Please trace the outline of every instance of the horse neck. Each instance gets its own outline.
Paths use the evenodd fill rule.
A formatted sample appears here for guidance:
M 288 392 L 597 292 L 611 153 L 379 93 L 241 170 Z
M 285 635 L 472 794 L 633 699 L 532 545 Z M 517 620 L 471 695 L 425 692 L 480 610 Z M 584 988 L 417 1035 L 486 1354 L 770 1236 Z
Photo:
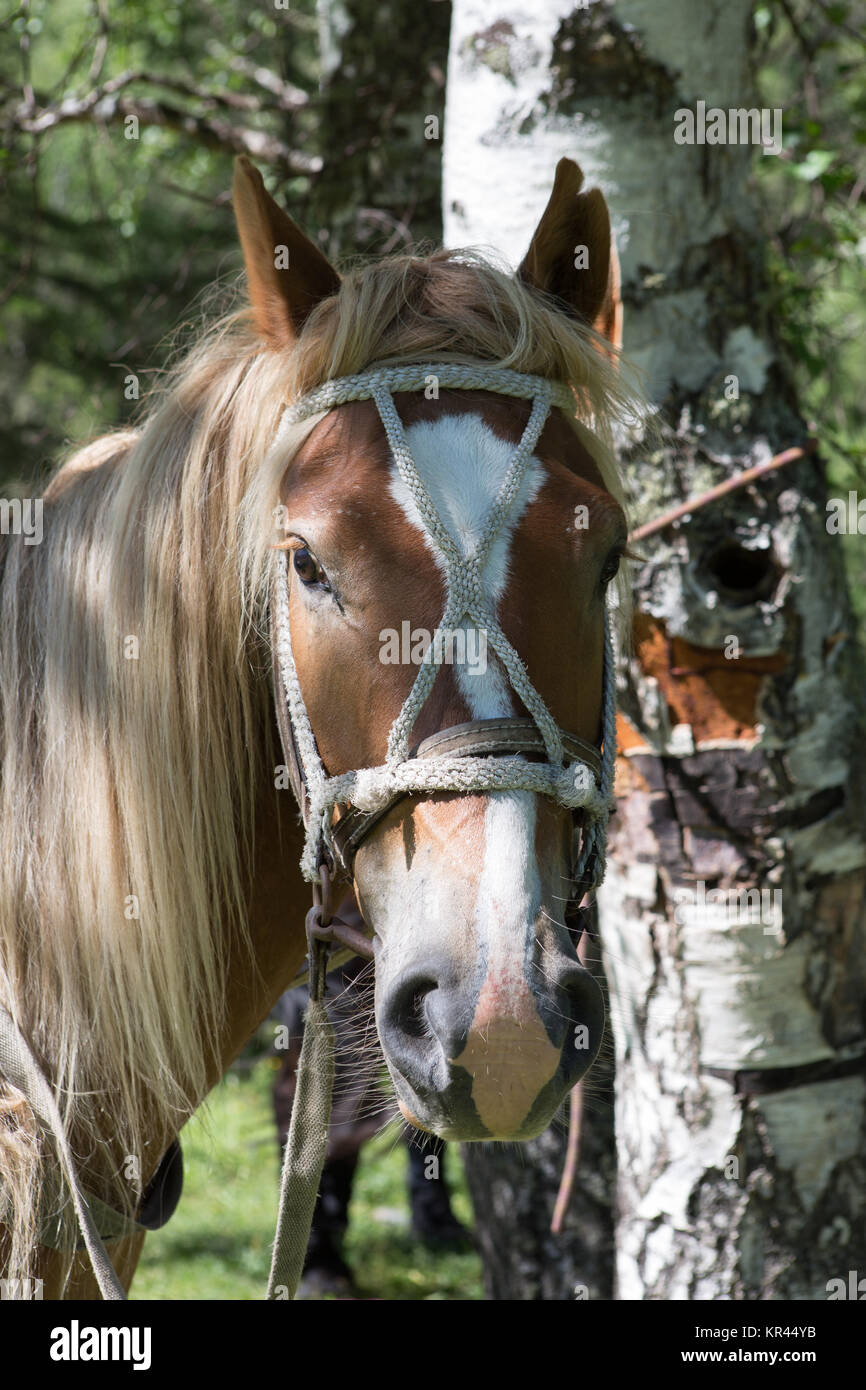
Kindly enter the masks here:
M 226 985 L 226 1009 L 224 1026 L 209 1084 L 215 1085 L 268 1014 L 299 969 L 306 951 L 304 923 L 309 904 L 309 887 L 301 877 L 298 866 L 303 847 L 303 834 L 292 802 L 277 793 L 272 785 L 265 785 L 257 807 L 255 849 L 250 884 L 248 915 L 249 941 L 247 945 L 234 936 L 230 944 Z

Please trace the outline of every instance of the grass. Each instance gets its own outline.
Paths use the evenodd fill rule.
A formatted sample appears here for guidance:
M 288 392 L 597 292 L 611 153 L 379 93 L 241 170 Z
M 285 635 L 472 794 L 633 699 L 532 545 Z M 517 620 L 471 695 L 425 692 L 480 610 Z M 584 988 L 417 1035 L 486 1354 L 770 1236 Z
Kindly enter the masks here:
M 150 1234 L 130 1294 L 131 1300 L 262 1300 L 267 1282 L 279 1189 L 279 1160 L 270 1094 L 279 1061 L 266 1056 L 247 1071 L 232 1070 L 214 1091 L 207 1106 L 183 1129 L 185 1173 L 184 1192 L 177 1213 L 163 1230 Z M 364 1297 L 392 1300 L 482 1300 L 481 1265 L 477 1255 L 432 1252 L 411 1236 L 407 1189 L 406 1147 L 397 1141 L 396 1127 L 390 1127 L 363 1148 L 356 1178 L 344 1253 Z M 457 1217 L 469 1226 L 473 1220 L 458 1149 L 452 1146 L 447 1155 L 447 1171 Z

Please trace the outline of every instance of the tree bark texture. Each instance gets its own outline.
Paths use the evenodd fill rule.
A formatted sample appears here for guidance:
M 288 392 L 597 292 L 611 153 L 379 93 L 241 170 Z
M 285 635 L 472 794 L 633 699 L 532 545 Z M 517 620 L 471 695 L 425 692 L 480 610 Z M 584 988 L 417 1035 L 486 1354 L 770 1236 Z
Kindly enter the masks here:
M 681 524 L 642 542 L 634 580 L 634 646 L 621 660 L 619 796 L 600 908 L 616 1055 L 617 1297 L 621 1299 L 809 1299 L 826 1297 L 829 1281 L 866 1270 L 866 836 L 862 672 L 843 574 L 840 536 L 828 533 L 823 471 L 813 457 L 695 512 Z M 751 169 L 764 156 L 750 144 L 677 144 L 676 111 L 754 107 L 748 0 L 599 0 L 576 7 L 543 0 L 529 11 L 492 0 L 455 0 L 449 71 L 443 196 L 448 243 L 492 242 L 516 265 L 548 194 L 557 157 L 570 154 L 608 198 L 622 262 L 626 354 L 640 369 L 660 427 L 621 448 L 637 525 L 803 439 L 805 432 L 779 350 Z M 526 1297 L 538 1297 L 540 1270 L 524 1268 Z M 489 1185 L 508 1156 L 491 1151 Z M 545 1162 L 529 1145 L 528 1167 Z

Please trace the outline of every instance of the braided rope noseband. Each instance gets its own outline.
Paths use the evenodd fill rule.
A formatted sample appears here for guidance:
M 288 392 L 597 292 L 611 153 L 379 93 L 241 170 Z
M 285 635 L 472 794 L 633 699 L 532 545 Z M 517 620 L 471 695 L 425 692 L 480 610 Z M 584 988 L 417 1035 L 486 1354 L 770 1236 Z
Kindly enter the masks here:
M 380 811 L 406 793 L 525 791 L 540 793 L 573 810 L 581 808 L 584 814 L 582 845 L 572 872 L 577 881 L 589 871 L 586 887 L 596 887 L 604 873 L 607 818 L 611 807 L 616 741 L 614 659 L 609 616 L 606 608 L 602 714 L 603 747 L 600 778 L 579 756 L 566 763 L 561 732 L 502 629 L 483 592 L 482 575 L 494 539 L 506 523 L 552 404 L 574 413 L 574 394 L 566 384 L 485 365 L 431 364 L 374 368 L 354 376 L 331 380 L 286 410 L 279 431 L 352 400 L 374 399 L 398 472 L 417 506 L 428 539 L 445 568 L 446 605 L 410 693 L 390 730 L 385 764 L 329 778 L 321 759 L 300 687 L 292 650 L 288 600 L 288 570 L 285 551 L 275 551 L 274 602 L 274 640 L 289 720 L 308 799 L 305 847 L 300 865 L 305 878 L 315 882 L 326 851 L 336 859 L 332 828 L 334 807 L 349 805 L 368 812 Z M 415 464 L 391 392 L 423 390 L 433 382 L 442 387 L 486 390 L 533 401 L 530 417 L 473 550 L 465 554 L 439 515 Z M 410 733 L 433 686 L 447 635 L 467 618 L 486 634 L 487 640 L 543 738 L 546 762 L 531 762 L 521 756 L 409 756 Z

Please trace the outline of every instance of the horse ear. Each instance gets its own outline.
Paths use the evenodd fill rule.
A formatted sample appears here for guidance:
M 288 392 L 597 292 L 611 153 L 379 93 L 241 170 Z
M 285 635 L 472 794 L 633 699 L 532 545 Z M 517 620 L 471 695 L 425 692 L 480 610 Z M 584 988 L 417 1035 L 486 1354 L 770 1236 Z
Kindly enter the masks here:
M 339 291 L 340 278 L 327 259 L 267 193 L 260 172 L 242 155 L 235 160 L 233 203 L 247 273 L 251 305 L 258 332 L 274 348 L 286 348 L 294 343 L 307 317 L 316 304 Z
M 584 176 L 579 166 L 571 159 L 561 158 L 557 165 L 553 189 L 517 275 L 526 283 L 556 297 L 568 312 L 579 317 L 618 346 L 621 338 L 621 303 L 619 297 L 619 265 L 612 239 L 607 205 L 599 188 L 581 193 Z
M 607 339 L 618 352 L 622 348 L 623 307 L 621 295 L 621 279 L 620 264 L 615 242 L 611 237 L 610 248 L 610 264 L 608 286 L 602 306 L 593 326 L 598 333 Z

